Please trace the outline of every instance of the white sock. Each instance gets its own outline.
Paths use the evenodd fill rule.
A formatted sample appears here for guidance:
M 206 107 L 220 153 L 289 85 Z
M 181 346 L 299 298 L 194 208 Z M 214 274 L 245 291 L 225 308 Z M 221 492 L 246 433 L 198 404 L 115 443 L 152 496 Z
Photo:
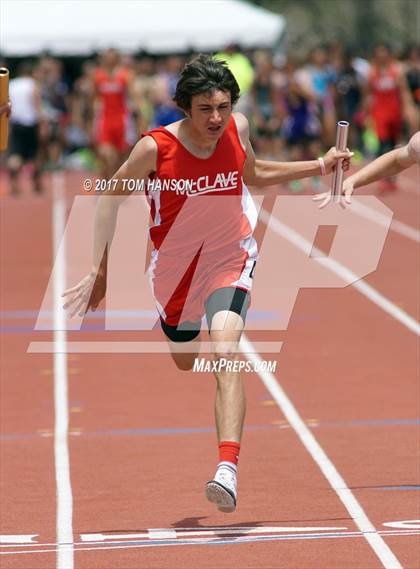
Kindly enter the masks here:
M 228 468 L 234 471 L 235 475 L 237 471 L 237 465 L 234 464 L 234 463 L 227 461 L 221 461 L 217 466 L 217 470 L 222 467 Z

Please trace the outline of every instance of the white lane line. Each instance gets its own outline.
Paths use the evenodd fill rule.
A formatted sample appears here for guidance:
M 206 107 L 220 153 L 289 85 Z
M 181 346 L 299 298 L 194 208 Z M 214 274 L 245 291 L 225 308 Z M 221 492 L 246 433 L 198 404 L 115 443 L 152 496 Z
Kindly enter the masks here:
M 394 554 L 379 534 L 369 519 L 361 506 L 339 473 L 301 417 L 272 372 L 262 370 L 257 372 L 263 383 L 278 405 L 285 417 L 300 439 L 302 443 L 322 472 L 329 483 L 340 499 L 367 541 L 380 560 L 385 569 L 402 569 L 402 566 Z M 251 343 L 243 333 L 240 345 L 244 347 L 244 352 L 248 360 L 255 364 L 263 361 L 256 353 L 250 353 Z
M 179 529 L 150 529 L 145 533 L 109 534 L 81 534 L 80 538 L 82 542 L 92 542 L 117 541 L 140 539 L 149 538 L 147 539 L 158 540 L 177 539 L 181 537 L 191 537 L 202 536 L 215 537 L 223 535 L 248 535 L 257 534 L 291 532 L 328 531 L 346 530 L 348 527 L 325 527 L 321 526 L 309 527 L 289 527 L 291 526 L 279 527 L 260 527 L 238 528 L 233 527 L 229 528 L 204 528 L 200 531 L 193 527 L 183 531 Z
M 185 352 L 189 353 L 191 346 L 181 345 L 177 346 L 172 350 L 166 341 L 161 342 L 141 341 L 106 341 L 66 341 L 65 348 L 67 353 L 152 353 L 170 353 L 173 351 L 180 353 Z M 35 341 L 30 343 L 27 350 L 28 353 L 51 353 L 56 351 L 59 347 L 53 342 Z M 254 349 L 260 353 L 279 353 L 282 346 L 282 342 L 255 342 Z M 213 353 L 214 347 L 210 342 L 202 342 L 200 345 L 200 354 Z M 241 351 L 232 345 L 232 352 L 235 353 Z
M 56 171 L 53 175 L 53 197 L 52 228 L 53 250 L 56 261 L 53 277 L 54 340 L 54 407 L 55 411 L 54 446 L 56 489 L 56 532 L 58 547 L 57 551 L 56 564 L 56 569 L 73 569 L 74 565 L 72 515 L 73 511 L 73 501 L 70 474 L 70 466 L 68 442 L 68 426 L 69 422 L 68 401 L 68 385 L 67 368 L 65 312 L 62 308 L 62 300 L 61 295 L 65 288 L 66 282 L 65 259 L 65 245 L 62 241 L 65 227 L 65 211 L 64 174 Z
M 375 223 L 382 226 L 388 227 L 389 220 L 383 215 L 362 203 L 356 199 L 353 199 L 350 207 L 360 216 L 371 220 Z M 420 231 L 400 221 L 393 219 L 391 223 L 390 229 L 395 232 L 420 244 Z
M 146 535 L 149 539 L 154 540 L 168 540 L 177 539 L 178 535 L 176 530 L 172 528 L 168 528 L 170 529 L 149 529 L 147 534 Z
M 30 534 L 26 535 L 0 535 L 0 545 L 7 544 L 34 544 L 34 538 L 39 536 L 38 535 L 40 534 Z
M 244 536 L 221 538 L 201 538 L 174 540 L 168 540 L 162 543 L 160 540 L 149 540 L 123 543 L 119 541 L 111 542 L 105 545 L 99 544 L 95 545 L 91 544 L 87 546 L 83 543 L 74 543 L 77 552 L 84 551 L 90 551 L 143 548 L 152 547 L 192 546 L 214 545 L 230 544 L 234 545 L 245 543 L 276 541 L 302 540 L 337 539 L 360 538 L 365 536 L 362 532 L 354 531 L 356 532 L 350 532 L 299 534 L 291 534 L 255 536 Z M 55 544 L 39 544 L 45 547 L 52 547 L 49 549 L 28 549 L 12 551 L 0 551 L 0 555 L 38 554 L 56 551 Z M 420 535 L 418 530 L 408 531 L 395 530 L 393 531 L 384 531 L 374 532 L 382 535 L 403 536 Z M 392 569 L 399 569 L 399 566 L 393 566 Z
M 307 255 L 312 251 L 312 254 L 319 256 L 317 261 L 336 274 L 341 278 L 348 282 L 353 282 L 352 287 L 357 289 L 362 294 L 383 310 L 402 324 L 413 333 L 420 336 L 420 323 L 380 293 L 370 285 L 361 280 L 357 280 L 357 275 L 343 265 L 331 258 L 322 256 L 322 252 L 316 248 L 300 234 L 277 219 L 264 210 L 260 210 L 260 218 L 274 231 L 279 235 L 286 239 Z
M 405 529 L 420 530 L 420 520 L 402 520 L 404 521 L 388 522 L 383 524 L 384 526 L 394 528 L 401 529 Z
M 351 206 L 352 210 L 362 217 L 369 219 L 378 225 L 388 227 L 388 218 L 371 208 L 360 202 L 353 195 Z M 420 244 L 420 231 L 405 223 L 397 220 L 393 218 L 390 226 L 390 230 L 414 241 Z M 330 191 L 330 189 L 326 184 L 322 183 L 321 185 L 325 191 Z

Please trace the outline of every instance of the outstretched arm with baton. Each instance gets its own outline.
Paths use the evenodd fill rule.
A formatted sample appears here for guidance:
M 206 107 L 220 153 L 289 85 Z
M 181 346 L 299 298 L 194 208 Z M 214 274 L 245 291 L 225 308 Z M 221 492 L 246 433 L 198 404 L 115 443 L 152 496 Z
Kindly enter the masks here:
M 333 186 L 332 191 L 320 194 L 314 197 L 314 201 L 321 201 L 319 208 L 326 206 L 333 196 L 334 201 L 340 201 L 342 194 L 346 204 L 351 204 L 351 196 L 355 189 L 390 176 L 396 175 L 415 164 L 420 165 L 420 131 L 417 131 L 411 138 L 407 145 L 396 148 L 384 154 L 362 168 L 347 178 L 343 184 L 342 175 L 342 170 L 337 167 L 334 173 Z M 338 142 L 339 132 L 337 132 L 337 140 Z

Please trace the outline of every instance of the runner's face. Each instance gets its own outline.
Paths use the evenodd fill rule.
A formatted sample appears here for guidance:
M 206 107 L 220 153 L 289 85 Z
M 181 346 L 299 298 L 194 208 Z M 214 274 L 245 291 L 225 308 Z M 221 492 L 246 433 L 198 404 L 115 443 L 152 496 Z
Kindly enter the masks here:
M 217 141 L 223 133 L 228 123 L 232 111 L 231 102 L 231 96 L 229 92 L 217 90 L 208 93 L 197 95 L 192 97 L 191 110 L 190 116 L 192 121 L 193 127 L 200 136 L 207 141 Z
M 375 51 L 375 55 L 377 62 L 381 65 L 387 64 L 390 60 L 390 53 L 387 47 L 381 45 L 376 47 Z

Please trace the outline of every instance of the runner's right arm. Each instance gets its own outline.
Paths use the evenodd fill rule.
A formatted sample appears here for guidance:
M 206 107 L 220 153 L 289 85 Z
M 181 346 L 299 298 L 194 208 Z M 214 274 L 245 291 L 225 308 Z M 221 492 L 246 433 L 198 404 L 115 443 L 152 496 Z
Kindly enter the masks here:
M 78 313 L 82 317 L 90 308 L 94 311 L 105 295 L 107 276 L 107 258 L 114 234 L 119 206 L 130 193 L 124 190 L 124 180 L 135 179 L 146 179 L 156 169 L 157 151 L 157 145 L 151 137 L 145 137 L 137 143 L 127 160 L 110 180 L 116 180 L 116 184 L 109 184 L 107 189 L 98 199 L 95 216 L 94 231 L 93 261 L 90 273 L 75 286 L 65 291 L 62 296 L 67 298 L 63 308 L 71 308 L 71 317 Z
M 104 252 L 111 244 L 115 229 L 118 209 L 122 202 L 133 192 L 129 192 L 127 188 L 127 181 L 131 179 L 146 181 L 148 177 L 156 168 L 157 150 L 157 146 L 154 140 L 149 136 L 141 139 L 136 145 L 128 158 L 110 180 L 117 182 L 108 184 L 108 189 L 99 197 L 96 209 L 94 236 L 94 243 L 92 272 L 98 273 Z

